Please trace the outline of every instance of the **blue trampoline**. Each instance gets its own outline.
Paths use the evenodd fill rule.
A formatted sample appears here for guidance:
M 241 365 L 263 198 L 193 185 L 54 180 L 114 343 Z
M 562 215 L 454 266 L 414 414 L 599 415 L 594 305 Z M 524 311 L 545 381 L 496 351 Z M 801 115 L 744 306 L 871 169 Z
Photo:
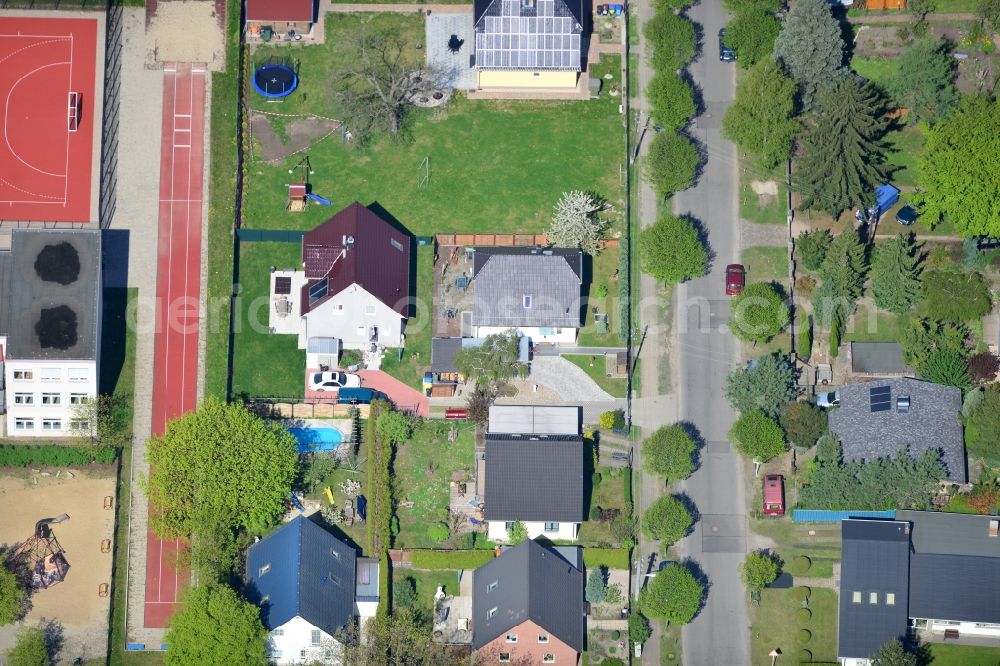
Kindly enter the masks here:
M 258 93 L 269 98 L 280 98 L 288 96 L 297 88 L 298 80 L 295 71 L 287 65 L 270 63 L 263 65 L 257 69 L 253 77 L 253 86 Z

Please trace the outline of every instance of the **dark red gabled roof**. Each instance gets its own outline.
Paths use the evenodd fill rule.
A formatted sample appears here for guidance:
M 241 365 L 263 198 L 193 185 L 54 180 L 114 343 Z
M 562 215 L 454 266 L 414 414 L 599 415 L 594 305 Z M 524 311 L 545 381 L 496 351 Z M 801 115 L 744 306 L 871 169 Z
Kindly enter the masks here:
M 302 255 L 307 281 L 301 292 L 302 315 L 307 313 L 351 285 L 356 283 L 403 317 L 408 316 L 410 289 L 410 237 L 358 202 L 354 202 L 305 235 L 303 239 Z M 330 281 L 326 295 L 310 304 L 309 299 L 310 289 L 326 278 Z
M 262 21 L 313 22 L 313 0 L 246 0 L 246 21 Z

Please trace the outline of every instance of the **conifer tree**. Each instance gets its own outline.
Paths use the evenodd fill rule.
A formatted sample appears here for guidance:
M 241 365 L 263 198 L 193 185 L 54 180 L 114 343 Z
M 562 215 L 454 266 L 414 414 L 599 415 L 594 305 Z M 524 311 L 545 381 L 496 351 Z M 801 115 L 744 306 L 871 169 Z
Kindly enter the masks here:
M 839 22 L 833 15 L 829 3 L 825 0 L 798 0 L 788 12 L 774 46 L 774 56 L 799 84 L 804 108 L 811 108 L 819 88 L 844 75 L 845 46 Z
M 844 210 L 853 207 L 866 208 L 873 203 L 874 188 L 885 180 L 883 137 L 888 127 L 883 100 L 874 88 L 853 78 L 842 78 L 822 91 L 817 100 L 816 114 L 801 137 L 801 143 L 806 155 L 798 161 L 797 188 L 803 193 L 800 209 L 813 208 L 824 211 L 836 217 Z
M 852 303 L 861 296 L 868 267 L 865 246 L 861 241 L 857 230 L 851 229 L 840 234 L 831 242 L 822 266 L 822 272 L 824 279 L 832 284 L 832 297 L 839 299 L 845 299 Z
M 898 314 L 904 314 L 921 296 L 921 278 L 920 257 L 917 252 L 913 234 L 900 233 L 897 237 L 877 246 L 872 265 L 872 288 L 874 300 L 877 307 Z

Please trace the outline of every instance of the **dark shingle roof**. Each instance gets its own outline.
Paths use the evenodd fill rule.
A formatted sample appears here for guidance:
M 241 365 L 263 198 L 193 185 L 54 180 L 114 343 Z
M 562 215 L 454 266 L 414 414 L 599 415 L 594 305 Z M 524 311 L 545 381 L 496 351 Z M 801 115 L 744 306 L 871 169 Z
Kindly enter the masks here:
M 485 515 L 487 520 L 524 521 L 581 522 L 585 519 L 583 466 L 584 444 L 581 436 L 535 436 L 487 435 L 485 445 L 486 488 L 485 495 Z
M 488 252 L 477 249 L 474 258 L 473 326 L 527 327 L 579 327 L 581 317 L 582 253 L 578 250 L 559 250 L 535 252 Z M 526 296 L 531 300 L 525 308 Z
M 531 540 L 505 551 L 497 558 L 475 570 L 473 574 L 473 648 L 478 649 L 524 621 L 531 620 L 578 652 L 583 650 L 585 627 L 583 573 L 558 554 Z M 495 580 L 497 587 L 487 592 L 489 585 Z M 493 607 L 498 610 L 491 618 L 489 612 Z
M 459 352 L 462 348 L 462 338 L 458 337 L 450 337 L 446 338 L 432 338 L 431 353 L 431 372 L 457 372 L 457 367 L 455 363 Z
M 100 333 L 100 301 L 102 286 L 101 232 L 97 230 L 57 230 L 15 229 L 12 234 L 10 253 L 0 253 L 0 326 L 0 331 L 8 337 L 6 355 L 8 359 L 41 360 L 93 360 L 97 358 Z M 58 310 L 67 307 L 75 319 L 75 341 L 64 349 L 41 339 L 36 328 L 44 310 Z M 59 276 L 68 283 L 42 278 L 35 265 L 48 249 L 64 248 L 64 244 L 72 248 L 64 251 L 74 254 L 80 270 Z
M 331 635 L 346 625 L 354 613 L 356 552 L 313 521 L 299 516 L 249 548 L 247 561 L 248 581 L 252 600 L 263 607 L 262 618 L 267 629 L 271 630 L 298 616 Z M 261 572 L 269 564 L 269 571 Z
M 991 623 L 1000 623 L 1000 558 L 957 555 L 927 554 L 915 553 L 910 560 L 910 580 L 909 615 L 914 618 L 937 619 Z
M 883 644 L 891 639 L 903 637 L 907 629 L 909 540 L 908 523 L 897 521 L 852 520 L 842 521 L 842 551 L 838 656 L 844 658 L 868 658 Z M 886 604 L 887 594 L 895 594 L 894 605 Z M 877 594 L 876 604 L 869 603 L 871 593 Z M 860 603 L 855 603 L 854 592 L 861 592 Z
M 302 254 L 307 282 L 301 290 L 301 306 L 303 315 L 355 283 L 404 317 L 408 316 L 410 307 L 410 236 L 359 203 L 354 202 L 305 235 L 302 242 Z M 329 274 L 326 295 L 310 303 L 310 290 Z
M 908 447 L 914 457 L 929 449 L 939 449 L 947 472 L 946 479 L 958 483 L 967 483 L 966 460 L 962 426 L 959 417 L 962 400 L 961 389 L 908 378 L 896 378 L 864 383 L 846 385 L 840 389 L 840 406 L 829 414 L 829 428 L 842 440 L 844 460 L 867 460 L 895 455 L 900 449 Z M 871 408 L 870 389 L 879 387 L 890 387 L 890 410 L 872 412 Z M 909 411 L 901 412 L 896 408 L 896 399 L 901 396 L 910 396 Z
M 890 376 L 912 374 L 913 370 L 904 365 L 901 345 L 894 342 L 850 342 L 851 365 L 852 373 L 879 376 Z
M 474 0 L 474 13 L 476 40 L 475 60 L 477 68 L 512 70 L 524 69 L 539 70 L 567 70 L 580 71 L 583 35 L 589 31 L 583 0 Z
M 921 554 L 945 554 L 1000 558 L 1000 537 L 990 537 L 990 523 L 998 519 L 993 516 L 948 513 L 931 511 L 919 511 L 901 510 L 896 512 L 897 520 L 910 521 L 913 526 L 911 532 L 912 551 Z

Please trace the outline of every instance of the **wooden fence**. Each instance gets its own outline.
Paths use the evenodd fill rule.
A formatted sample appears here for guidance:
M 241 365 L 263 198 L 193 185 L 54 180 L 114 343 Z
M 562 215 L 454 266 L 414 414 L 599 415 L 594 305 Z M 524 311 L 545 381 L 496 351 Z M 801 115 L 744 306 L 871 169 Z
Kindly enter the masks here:
M 471 246 L 494 247 L 528 247 L 545 246 L 549 244 L 547 237 L 541 234 L 500 234 L 487 233 L 483 234 L 435 234 L 436 241 L 439 246 Z M 601 241 L 604 248 L 616 248 L 620 246 L 620 239 L 612 238 Z

